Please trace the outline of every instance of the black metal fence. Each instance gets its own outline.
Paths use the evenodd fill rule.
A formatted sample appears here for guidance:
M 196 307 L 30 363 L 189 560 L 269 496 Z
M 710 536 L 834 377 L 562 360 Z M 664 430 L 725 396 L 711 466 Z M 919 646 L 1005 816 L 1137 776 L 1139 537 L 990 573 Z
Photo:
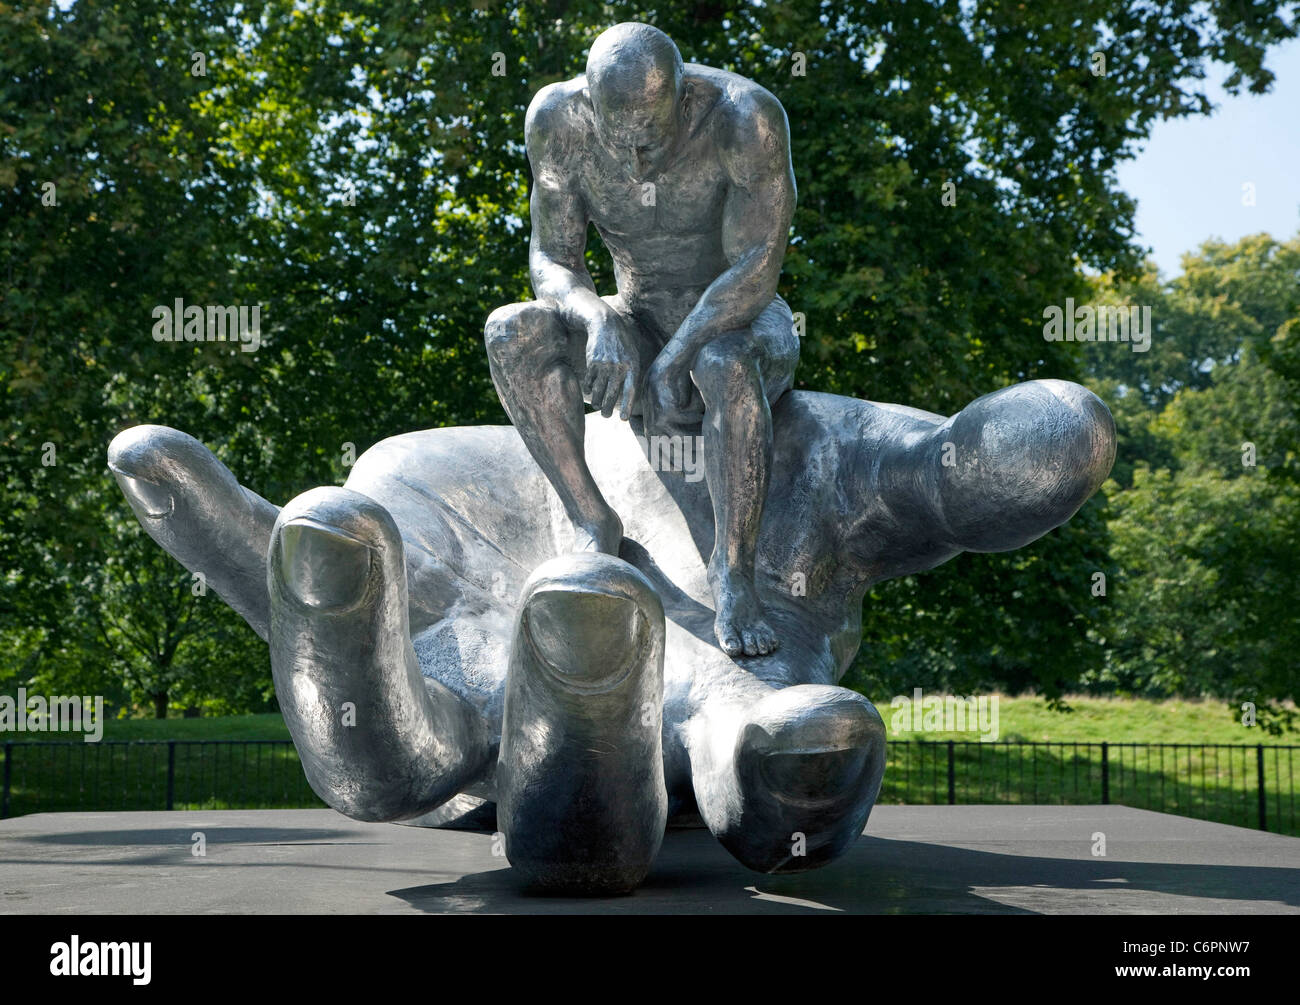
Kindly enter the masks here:
M 44 741 L 4 743 L 3 783 L 0 789 L 0 817 L 56 811 L 264 808 L 324 807 L 307 784 L 294 744 L 287 740 L 172 740 L 168 741 Z
M 1295 764 L 1300 746 L 1284 745 L 940 741 L 902 741 L 889 744 L 888 764 L 880 801 L 913 804 L 1118 804 L 1300 836 L 1296 812 Z
M 939 741 L 891 741 L 881 803 L 937 804 L 1120 804 L 1300 836 L 1295 803 L 1295 763 L 1300 746 L 1267 745 Z M 285 740 L 5 742 L 0 817 L 52 811 L 323 807 L 307 784 L 293 743 Z

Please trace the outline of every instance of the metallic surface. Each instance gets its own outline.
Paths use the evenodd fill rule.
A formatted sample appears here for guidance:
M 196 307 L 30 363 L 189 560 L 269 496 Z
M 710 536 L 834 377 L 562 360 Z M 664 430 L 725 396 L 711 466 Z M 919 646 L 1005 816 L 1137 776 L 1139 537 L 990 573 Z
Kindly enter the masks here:
M 659 597 L 645 576 L 624 561 L 603 554 L 581 553 L 554 558 L 538 568 L 523 589 L 508 674 L 498 775 L 498 820 L 509 862 L 535 887 L 576 892 L 622 893 L 632 891 L 648 874 L 662 841 L 667 815 L 662 753 L 664 618 Z
M 766 873 L 805 871 L 842 855 L 862 831 L 883 779 L 886 734 L 879 713 L 863 696 L 836 686 L 859 646 L 862 596 L 874 582 L 931 568 L 961 552 L 1016 549 L 1068 520 L 1111 470 L 1115 430 L 1107 408 L 1082 386 L 1051 380 L 1017 385 L 979 399 L 949 419 L 917 410 L 789 389 L 799 350 L 788 306 L 775 294 L 795 199 L 785 112 L 769 93 L 741 77 L 682 62 L 666 36 L 644 26 L 618 25 L 593 44 L 586 76 L 541 90 L 529 110 L 526 137 L 534 172 L 530 261 L 536 301 L 497 309 L 484 328 L 491 373 L 514 427 L 445 428 L 393 437 L 363 454 L 343 488 L 314 488 L 280 510 L 245 488 L 194 438 L 162 426 L 136 426 L 114 439 L 108 462 L 143 526 L 158 543 L 212 585 L 269 643 L 276 691 L 312 787 L 331 807 L 358 819 L 459 827 L 482 826 L 495 810 L 509 860 L 533 886 L 612 893 L 633 888 L 649 871 L 667 820 L 702 823 L 746 866 Z M 614 257 L 618 295 L 599 298 L 582 262 L 588 223 L 594 222 Z M 665 464 L 653 436 L 673 436 Z
M 539 90 L 527 113 L 524 136 L 532 169 L 530 271 L 536 301 L 501 307 L 488 318 L 484 334 L 494 381 L 507 412 L 577 528 L 579 547 L 618 554 L 623 516 L 594 483 L 584 452 L 583 398 L 606 415 L 643 416 L 650 435 L 699 437 L 717 532 L 708 569 L 718 643 L 728 655 L 765 655 L 781 642 L 754 584 L 755 549 L 769 483 L 772 443 L 770 405 L 790 388 L 799 352 L 790 309 L 776 293 L 796 198 L 787 115 L 774 95 L 743 76 L 684 62 L 670 38 L 651 26 L 626 23 L 603 32 L 590 49 L 586 75 Z M 589 225 L 595 225 L 613 259 L 618 295 L 599 297 L 583 260 Z
M 810 392 L 790 392 L 774 406 L 772 486 L 758 542 L 758 587 L 784 637 L 781 648 L 765 657 L 729 658 L 715 643 L 706 566 L 714 530 L 707 486 L 684 471 L 654 470 L 635 437 L 643 427 L 591 414 L 585 428 L 594 478 L 628 521 L 621 556 L 653 585 L 664 611 L 662 762 L 670 822 L 702 821 L 743 864 L 762 872 L 798 871 L 829 861 L 860 833 L 884 773 L 884 727 L 871 703 L 835 685 L 859 647 L 861 600 L 870 584 L 933 567 L 965 550 L 996 551 L 1021 547 L 1069 519 L 1107 476 L 1114 457 L 1114 423 L 1102 402 L 1076 383 L 1034 380 L 983 396 L 949 419 L 914 409 Z M 120 433 L 109 450 L 109 464 L 146 531 L 271 639 L 276 689 L 314 788 L 328 804 L 351 816 L 439 825 L 466 820 L 496 800 L 506 685 L 525 583 L 542 564 L 573 549 L 576 534 L 553 490 L 512 427 L 445 428 L 406 434 L 380 442 L 358 459 L 344 489 L 312 489 L 279 512 L 249 492 L 196 439 L 166 426 L 138 426 Z M 638 623 L 613 620 L 609 659 L 640 658 L 643 643 Z M 301 535 L 320 535 L 320 548 L 301 554 Z M 590 631 L 575 618 L 573 653 Z M 356 706 L 355 724 L 342 726 L 346 702 Z M 795 833 L 805 835 L 806 855 L 796 855 Z

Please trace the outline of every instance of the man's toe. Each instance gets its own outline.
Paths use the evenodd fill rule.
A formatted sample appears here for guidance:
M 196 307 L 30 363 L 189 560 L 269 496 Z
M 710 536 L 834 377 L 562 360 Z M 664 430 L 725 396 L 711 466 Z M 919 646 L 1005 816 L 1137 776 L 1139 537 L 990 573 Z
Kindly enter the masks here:
M 723 650 L 730 656 L 740 655 L 743 650 L 743 642 L 735 632 L 728 627 L 717 632 L 719 642 Z

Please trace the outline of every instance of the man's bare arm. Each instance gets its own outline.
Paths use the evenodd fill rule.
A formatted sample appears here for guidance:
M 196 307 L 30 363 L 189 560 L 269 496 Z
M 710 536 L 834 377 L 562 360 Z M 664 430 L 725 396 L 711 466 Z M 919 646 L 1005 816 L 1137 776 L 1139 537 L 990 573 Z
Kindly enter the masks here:
M 746 107 L 738 109 L 736 122 L 722 139 L 721 156 L 731 182 L 723 213 L 723 245 L 730 267 L 709 286 L 664 350 L 689 362 L 701 347 L 721 334 L 748 326 L 775 297 L 796 200 L 787 117 L 778 101 L 765 91 L 757 90 L 744 99 Z
M 568 326 L 585 330 L 606 319 L 609 309 L 598 295 L 584 261 L 588 222 L 587 210 L 569 166 L 560 162 L 559 152 L 563 145 L 562 131 L 571 127 L 564 121 L 567 96 L 561 83 L 541 89 L 530 104 L 525 123 L 525 142 L 534 180 L 529 202 L 532 227 L 529 251 L 530 277 L 536 298 L 554 303 Z
M 525 125 L 526 145 L 535 180 L 529 202 L 533 232 L 530 242 L 530 275 L 536 298 L 554 304 L 568 329 L 586 332 L 586 365 L 582 380 L 582 393 L 608 418 L 616 407 L 625 421 L 631 414 L 639 379 L 639 363 L 620 316 L 599 297 L 584 261 L 588 220 L 586 206 L 575 181 L 576 166 L 564 163 L 563 150 L 572 148 L 570 131 L 567 85 L 552 85 L 539 91 L 530 106 Z

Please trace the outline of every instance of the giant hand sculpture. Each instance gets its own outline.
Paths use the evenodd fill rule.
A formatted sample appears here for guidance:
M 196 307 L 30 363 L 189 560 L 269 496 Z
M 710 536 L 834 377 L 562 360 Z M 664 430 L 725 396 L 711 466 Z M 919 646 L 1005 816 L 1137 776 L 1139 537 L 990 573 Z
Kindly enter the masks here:
M 154 540 L 207 582 L 269 642 L 276 693 L 312 787 L 330 806 L 353 818 L 451 826 L 498 821 L 511 864 L 539 887 L 610 892 L 632 889 L 648 871 L 667 822 L 703 822 L 736 858 L 758 872 L 791 872 L 823 865 L 845 851 L 862 831 L 884 775 L 885 731 L 876 709 L 858 693 L 835 686 L 859 647 L 861 599 L 870 584 L 933 567 L 963 551 L 1001 551 L 1023 546 L 1069 519 L 1107 476 L 1114 456 L 1114 426 L 1106 406 L 1080 385 L 1048 380 L 1015 385 L 978 399 L 950 419 L 914 409 L 809 392 L 788 392 L 773 405 L 771 485 L 759 537 L 756 585 L 783 642 L 773 654 L 732 658 L 716 642 L 706 564 L 714 539 L 713 512 L 705 483 L 650 462 L 635 436 L 643 427 L 594 414 L 586 418 L 587 454 L 595 481 L 627 525 L 619 556 L 572 552 L 575 531 L 554 491 L 513 427 L 445 428 L 401 435 L 378 443 L 357 461 L 344 488 L 315 488 L 278 508 L 245 487 L 193 437 L 162 426 L 136 426 L 113 440 L 108 462 L 137 517 Z

